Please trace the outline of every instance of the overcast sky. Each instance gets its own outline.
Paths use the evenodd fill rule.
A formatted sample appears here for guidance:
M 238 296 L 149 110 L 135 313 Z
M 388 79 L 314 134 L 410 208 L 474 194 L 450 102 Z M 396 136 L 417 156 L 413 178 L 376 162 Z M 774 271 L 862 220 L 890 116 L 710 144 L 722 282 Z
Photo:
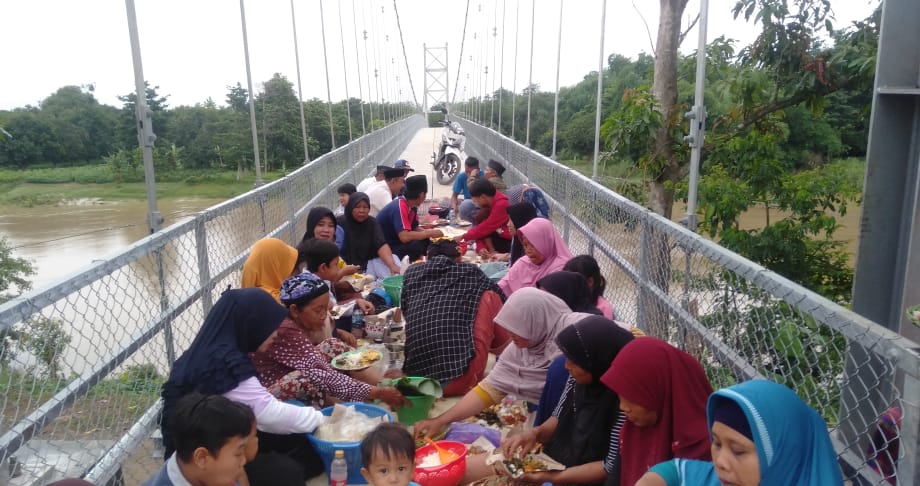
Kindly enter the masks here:
M 97 98 L 103 103 L 120 106 L 116 96 L 134 91 L 134 80 L 124 0 L 21 0 L 4 2 L 0 10 L 0 110 L 36 104 L 63 85 L 95 84 Z M 228 85 L 246 82 L 239 2 L 227 0 L 135 0 L 145 78 L 169 96 L 169 106 L 190 105 L 211 99 L 223 105 Z M 294 0 L 304 98 L 327 99 L 321 17 L 324 22 L 332 100 L 359 94 L 359 72 L 364 99 L 375 99 L 378 93 L 371 76 L 368 96 L 368 68 L 381 70 L 381 98 L 412 100 L 392 0 L 324 0 L 322 17 L 319 0 Z M 457 98 L 498 88 L 497 71 L 505 87 L 521 92 L 529 77 L 532 0 L 471 0 Z M 465 0 L 397 0 L 408 63 L 418 102 L 422 102 L 424 79 L 423 43 L 431 47 L 448 46 L 451 91 L 453 95 L 463 35 Z M 258 92 L 259 84 L 279 72 L 297 86 L 290 0 L 246 1 L 246 15 L 253 82 Z M 598 67 L 600 35 L 601 0 L 566 0 L 562 14 L 562 54 L 560 84 L 570 86 Z M 643 16 L 654 39 L 657 30 L 658 2 L 654 0 L 607 0 L 604 57 L 614 52 L 632 57 L 652 49 Z M 532 78 L 544 90 L 554 90 L 560 0 L 536 1 Z M 758 27 L 731 18 L 732 0 L 710 0 L 709 40 L 721 35 L 739 40 L 739 46 L 751 42 Z M 837 27 L 868 16 L 879 0 L 832 0 Z M 683 44 L 682 51 L 691 53 L 697 45 L 695 29 Z M 700 0 L 690 0 L 687 17 L 698 13 Z M 361 32 L 369 32 L 366 44 Z

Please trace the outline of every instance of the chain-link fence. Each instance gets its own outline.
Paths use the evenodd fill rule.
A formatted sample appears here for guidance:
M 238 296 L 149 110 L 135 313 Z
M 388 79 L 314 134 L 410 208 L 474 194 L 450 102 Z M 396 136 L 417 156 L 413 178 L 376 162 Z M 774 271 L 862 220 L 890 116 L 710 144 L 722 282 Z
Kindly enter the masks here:
M 369 134 L 314 161 L 286 177 L 208 209 L 187 220 L 140 241 L 113 258 L 95 264 L 79 274 L 54 285 L 28 293 L 0 306 L 0 484 L 40 485 L 62 477 L 83 477 L 96 484 L 139 484 L 153 475 L 163 461 L 152 437 L 159 411 L 159 391 L 172 362 L 192 341 L 213 301 L 229 286 L 239 286 L 241 267 L 253 242 L 264 237 L 277 237 L 296 245 L 304 233 L 307 210 L 315 205 L 337 206 L 336 186 L 362 180 L 377 164 L 394 161 L 425 122 L 423 116 L 415 115 Z
M 138 242 L 124 252 L 58 284 L 35 291 L 0 306 L 0 404 L 0 485 L 8 472 L 19 473 L 13 484 L 42 484 L 62 476 L 83 476 L 99 485 L 111 481 L 135 485 L 150 477 L 162 461 L 151 437 L 159 410 L 159 389 L 173 359 L 189 345 L 214 299 L 228 286 L 238 286 L 241 266 L 253 241 L 271 235 L 295 244 L 303 234 L 307 209 L 318 204 L 335 205 L 334 187 L 343 182 L 360 180 L 378 163 L 394 160 L 425 121 L 418 115 L 372 133 L 315 161 L 287 177 L 202 212 L 195 217 Z M 757 376 L 787 384 L 825 417 L 845 469 L 855 483 L 887 484 L 866 462 L 872 441 L 879 452 L 874 462 L 883 471 L 896 462 L 899 484 L 914 484 L 916 466 L 920 361 L 913 343 L 642 208 L 575 172 L 481 126 L 466 121 L 469 153 L 506 161 L 508 184 L 527 182 L 541 187 L 553 205 L 552 218 L 575 254 L 592 254 L 599 262 L 607 281 L 606 293 L 618 316 L 693 353 L 704 364 L 715 388 Z M 879 418 L 895 406 L 904 419 L 892 430 L 879 430 Z
M 591 254 L 597 259 L 606 278 L 606 298 L 612 302 L 618 319 L 634 323 L 651 335 L 662 337 L 696 356 L 706 369 L 715 389 L 758 376 L 788 385 L 825 418 L 846 475 L 856 484 L 915 484 L 920 367 L 917 344 L 902 337 L 643 208 L 565 166 L 491 130 L 466 120 L 467 152 L 484 160 L 503 160 L 508 168 L 504 178 L 509 186 L 523 182 L 540 187 L 552 204 L 552 219 L 574 254 Z M 897 464 L 896 478 L 890 465 Z

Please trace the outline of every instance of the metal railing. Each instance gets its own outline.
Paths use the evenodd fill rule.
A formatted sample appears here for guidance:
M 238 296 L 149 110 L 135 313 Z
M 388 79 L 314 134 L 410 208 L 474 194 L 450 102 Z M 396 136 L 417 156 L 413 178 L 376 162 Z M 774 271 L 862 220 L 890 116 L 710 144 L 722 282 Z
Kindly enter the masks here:
M 52 377 L 36 377 L 7 366 L 0 378 L 3 409 L 0 461 L 13 456 L 36 477 L 41 474 L 30 461 L 70 476 L 83 476 L 98 484 L 114 479 L 137 485 L 159 468 L 161 456 L 152 457 L 151 431 L 156 427 L 158 389 L 174 356 L 188 347 L 213 299 L 228 285 L 237 285 L 242 264 L 253 241 L 273 235 L 294 243 L 299 240 L 308 207 L 334 203 L 334 187 L 341 182 L 360 180 L 376 163 L 394 160 L 425 121 L 417 115 L 370 134 L 323 157 L 283 179 L 216 206 L 133 245 L 125 251 L 59 283 L 0 306 L 0 330 L 12 328 L 39 336 L 48 344 L 47 351 L 63 363 Z M 484 160 L 494 158 L 506 161 L 508 184 L 527 183 L 539 186 L 552 204 L 552 218 L 574 254 L 592 254 L 599 262 L 607 281 L 606 297 L 614 304 L 618 319 L 631 322 L 692 352 L 704 365 L 715 388 L 762 376 L 790 386 L 826 419 L 846 474 L 860 484 L 888 484 L 866 464 L 865 451 L 880 416 L 890 407 L 899 405 L 904 417 L 896 437 L 899 484 L 913 484 L 916 471 L 920 362 L 917 345 L 643 208 L 574 171 L 484 127 L 466 121 L 468 151 Z M 69 340 L 61 338 L 54 323 L 63 323 Z M 4 355 L 0 357 L 27 362 L 37 357 Z
M 917 445 L 920 422 L 920 357 L 917 344 L 844 308 L 632 202 L 575 171 L 485 127 L 464 119 L 462 123 L 467 134 L 467 153 L 483 160 L 494 159 L 506 162 L 506 184 L 526 183 L 540 187 L 552 204 L 552 219 L 574 254 L 591 254 L 597 259 L 607 281 L 606 296 L 614 306 L 618 319 L 635 323 L 648 333 L 668 340 L 696 356 L 704 365 L 715 389 L 751 378 L 766 378 L 789 386 L 825 418 L 846 476 L 858 484 L 889 484 L 867 464 L 867 451 L 874 434 L 877 448 L 897 441 L 901 449 L 890 459 L 888 449 L 879 453 L 879 459 L 898 463 L 897 484 L 917 484 Z M 880 417 L 892 407 L 899 407 L 903 415 L 899 431 L 880 436 L 876 427 Z
M 336 186 L 344 182 L 359 182 L 378 164 L 396 159 L 425 121 L 418 114 L 377 130 L 317 159 L 285 177 L 213 207 L 133 244 L 127 249 L 56 284 L 23 295 L 0 306 L 0 331 L 11 332 L 29 346 L 12 347 L 7 340 L 0 348 L 0 406 L 0 484 L 10 468 L 22 473 L 18 484 L 41 484 L 62 476 L 82 476 L 99 485 L 114 479 L 124 484 L 138 484 L 150 477 L 160 465 L 149 437 L 157 425 L 159 388 L 176 356 L 189 346 L 215 298 L 228 286 L 239 286 L 241 268 L 253 242 L 264 237 L 277 237 L 296 245 L 303 235 L 307 211 L 315 205 L 337 206 Z

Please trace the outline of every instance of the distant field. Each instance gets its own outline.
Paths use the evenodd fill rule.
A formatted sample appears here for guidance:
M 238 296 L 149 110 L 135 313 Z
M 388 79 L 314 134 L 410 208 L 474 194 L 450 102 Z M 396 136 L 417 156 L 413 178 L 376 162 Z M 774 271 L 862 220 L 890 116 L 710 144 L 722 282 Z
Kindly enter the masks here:
M 64 200 L 95 198 L 109 200 L 146 199 L 146 190 L 142 175 L 130 174 L 127 182 L 116 182 L 105 165 L 91 165 L 75 167 L 16 170 L 0 169 L 0 205 L 26 207 L 57 204 Z M 238 174 L 234 171 L 175 171 L 156 175 L 158 198 L 193 198 L 228 199 L 253 189 L 255 181 L 254 173 Z M 280 172 L 262 174 L 265 181 L 271 181 L 284 176 Z

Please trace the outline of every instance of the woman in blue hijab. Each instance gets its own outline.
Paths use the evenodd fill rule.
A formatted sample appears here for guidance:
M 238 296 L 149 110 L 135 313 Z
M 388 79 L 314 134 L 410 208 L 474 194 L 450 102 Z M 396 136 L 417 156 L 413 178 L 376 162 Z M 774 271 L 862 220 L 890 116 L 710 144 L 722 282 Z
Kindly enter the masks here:
M 726 484 L 741 486 L 835 486 L 844 484 L 835 452 L 830 442 L 825 421 L 787 387 L 766 380 L 753 380 L 713 392 L 708 401 L 707 414 L 712 444 L 712 462 L 676 459 L 654 466 L 637 482 L 635 486 L 677 486 L 682 485 L 715 486 Z

